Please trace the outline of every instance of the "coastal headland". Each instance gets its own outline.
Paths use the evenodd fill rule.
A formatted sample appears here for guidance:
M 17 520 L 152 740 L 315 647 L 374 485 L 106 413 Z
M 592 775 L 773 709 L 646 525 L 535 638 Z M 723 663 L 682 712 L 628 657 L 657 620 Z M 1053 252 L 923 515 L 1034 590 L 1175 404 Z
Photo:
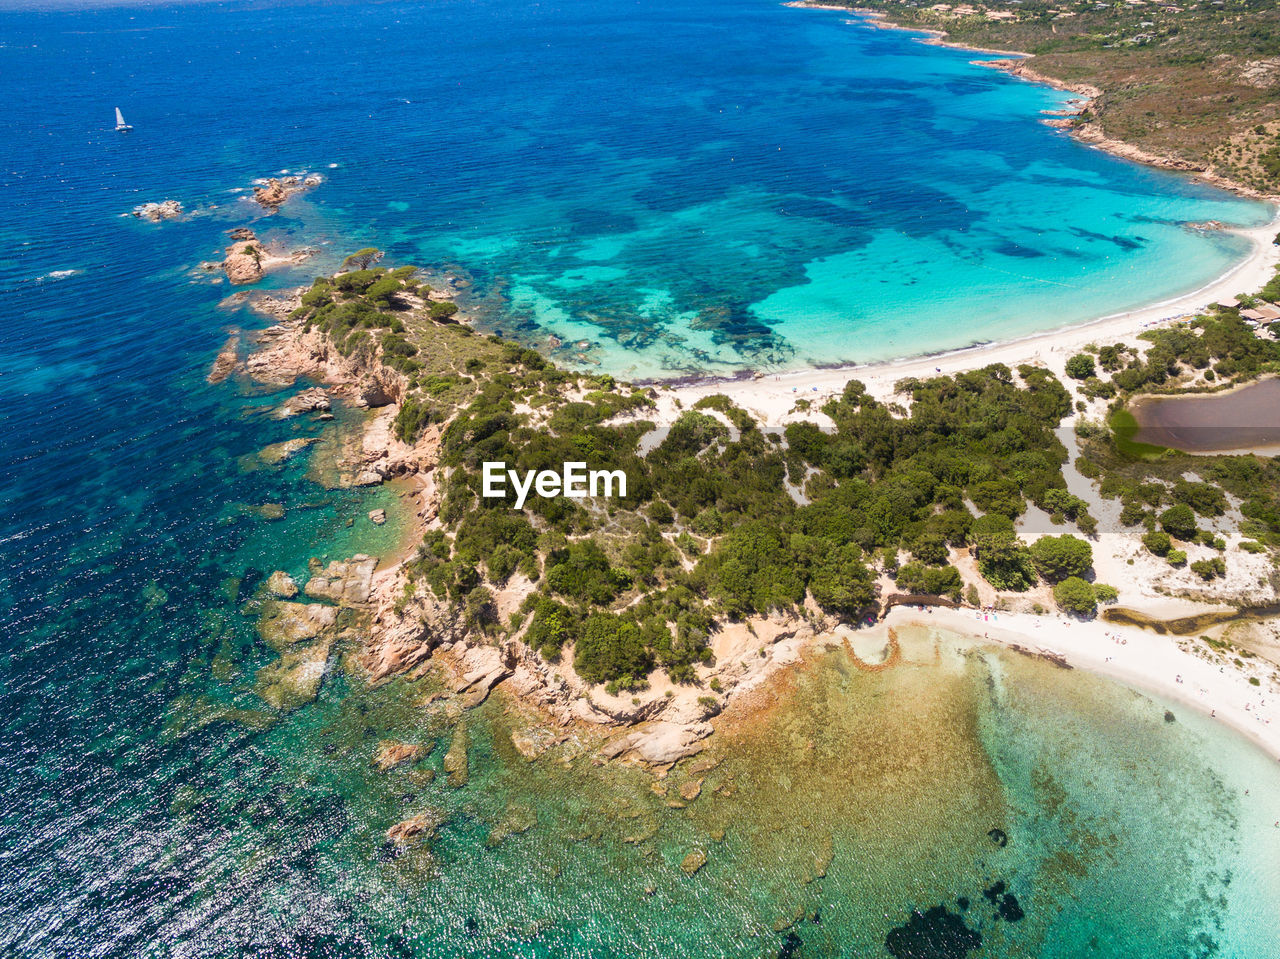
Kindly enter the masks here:
M 1215 342 L 1219 369 L 1231 366 L 1246 337 L 1257 346 L 1251 376 L 1280 366 L 1280 345 L 1241 321 L 1238 307 L 1213 306 L 1228 290 L 1260 286 L 1276 267 L 1276 250 L 1259 229 L 1251 258 L 1214 286 L 1167 304 L 1063 332 L 892 364 L 690 384 L 633 386 L 555 368 L 530 349 L 471 331 L 446 285 L 410 267 L 382 268 L 369 250 L 343 272 L 287 294 L 254 294 L 248 303 L 272 320 L 242 357 L 239 333 L 224 348 L 214 371 L 281 386 L 303 379 L 310 385 L 281 408 L 281 415 L 325 414 L 330 399 L 370 410 L 360 434 L 341 441 L 336 470 L 344 486 L 406 479 L 419 526 L 407 538 L 424 543 L 404 559 L 366 571 L 361 558 L 314 572 L 305 593 L 359 611 L 358 659 L 367 682 L 436 668 L 463 708 L 478 706 L 497 688 L 544 714 L 553 728 L 583 729 L 604 760 L 640 762 L 662 773 L 703 750 L 721 715 L 736 716 L 777 675 L 834 645 L 878 646 L 899 626 L 929 625 L 1081 667 L 1210 713 L 1280 757 L 1275 694 L 1280 658 L 1274 625 L 1264 618 L 1243 626 L 1226 615 L 1199 639 L 1173 638 L 1106 617 L 1109 603 L 1154 622 L 1277 601 L 1269 547 L 1242 549 L 1276 534 L 1239 530 L 1241 489 L 1227 482 L 1221 511 L 1204 505 L 1176 542 L 1196 565 L 1230 554 L 1221 572 L 1207 579 L 1144 545 L 1164 515 L 1122 524 L 1115 489 L 1104 495 L 1081 472 L 1109 439 L 1089 426 L 1104 419 L 1117 391 L 1074 375 L 1077 356 L 1143 375 L 1158 331 Z M 995 452 L 978 439 L 976 468 L 954 492 L 923 493 L 939 505 L 903 502 L 888 520 L 896 546 L 878 545 L 886 534 L 860 528 L 878 488 L 895 474 L 893 455 L 872 467 L 867 428 L 915 431 L 913 411 L 941 403 L 965 422 L 979 409 L 955 402 L 954 387 L 968 383 L 1002 420 L 1029 403 L 1042 412 L 1019 422 L 1024 442 L 1048 455 L 1010 485 L 980 463 Z M 543 464 L 561 443 L 613 450 L 602 462 L 623 468 L 640 490 L 616 503 L 547 501 L 483 508 L 481 458 Z M 704 505 L 664 490 L 690 469 L 732 484 L 743 467 L 755 476 L 734 520 L 726 488 L 711 488 Z M 321 675 L 295 647 L 272 684 L 295 690 L 281 702 L 305 702 Z M 1074 541 L 1088 554 L 1056 572 L 1042 572 L 1034 550 L 1038 539 Z M 1211 484 L 1173 470 L 1180 480 L 1142 494 L 1162 506 Z M 1162 389 L 1212 376 L 1212 366 L 1173 358 Z M 1063 579 L 1102 584 L 1080 606 L 1059 594 Z M 316 610 L 279 598 L 270 615 L 309 622 Z M 302 626 L 328 656 L 335 622 Z M 846 466 L 831 459 L 842 434 L 861 443 Z M 846 489 L 866 490 L 841 508 L 852 518 L 825 532 Z M 1002 518 L 978 533 L 982 511 Z M 777 511 L 792 517 L 785 526 L 762 518 Z

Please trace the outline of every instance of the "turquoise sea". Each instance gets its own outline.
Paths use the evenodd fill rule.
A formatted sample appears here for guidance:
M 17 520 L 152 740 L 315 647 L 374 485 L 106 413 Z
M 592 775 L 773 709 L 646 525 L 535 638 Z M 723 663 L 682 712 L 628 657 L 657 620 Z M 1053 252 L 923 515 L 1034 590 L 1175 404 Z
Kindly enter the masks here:
M 316 702 L 279 714 L 254 694 L 255 672 L 276 657 L 254 634 L 254 598 L 273 569 L 305 576 L 309 560 L 396 552 L 403 507 L 396 491 L 332 489 L 328 451 L 361 415 L 341 408 L 334 423 L 272 420 L 266 411 L 284 397 L 240 382 L 208 385 L 204 376 L 229 327 L 257 324 L 196 270 L 243 224 L 270 240 L 320 248 L 314 261 L 263 286 L 295 284 L 364 244 L 471 280 L 467 304 L 484 325 L 618 375 L 664 376 L 852 361 L 942 349 L 1085 319 L 1196 288 L 1243 253 L 1230 237 L 1188 229 L 1189 222 L 1265 223 L 1269 209 L 1082 148 L 1037 121 L 1064 96 L 970 64 L 973 56 L 863 27 L 839 12 L 786 9 L 771 0 L 436 2 L 211 4 L 2 9 L 0 17 L 0 691 L 0 953 L 19 956 L 557 956 L 1280 957 L 1280 768 L 1243 740 L 1185 710 L 1088 676 L 922 632 L 904 639 L 904 667 L 868 675 L 835 651 L 783 681 L 756 723 L 724 729 L 696 802 L 669 805 L 689 770 L 676 769 L 664 798 L 641 772 L 598 767 L 570 740 L 529 764 L 514 751 L 509 732 L 539 725 L 499 694 L 467 716 L 471 781 L 455 788 L 438 772 L 460 717 L 431 706 L 432 678 L 366 689 L 335 652 Z M 253 178 L 305 168 L 326 182 L 268 219 L 241 199 Z M 382 738 L 435 746 L 417 766 L 379 774 L 369 762 Z M 402 854 L 384 841 L 389 825 L 420 813 L 440 822 L 434 837 Z M 137 203 L 174 197 L 198 215 L 153 226 L 124 215 Z M 254 457 L 264 445 L 306 435 L 322 442 L 278 466 Z M 128 137 L 110 131 L 115 105 L 136 128 Z M 692 849 L 708 857 L 693 877 L 679 867 Z

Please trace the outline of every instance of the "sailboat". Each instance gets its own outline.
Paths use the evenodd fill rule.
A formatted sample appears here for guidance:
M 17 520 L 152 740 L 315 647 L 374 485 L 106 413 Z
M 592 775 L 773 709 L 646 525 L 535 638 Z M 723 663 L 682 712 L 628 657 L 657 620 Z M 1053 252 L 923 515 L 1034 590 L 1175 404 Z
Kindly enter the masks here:
M 115 130 L 118 132 L 127 132 L 133 130 L 132 126 L 126 123 L 123 117 L 121 110 L 117 107 L 115 110 L 116 123 Z

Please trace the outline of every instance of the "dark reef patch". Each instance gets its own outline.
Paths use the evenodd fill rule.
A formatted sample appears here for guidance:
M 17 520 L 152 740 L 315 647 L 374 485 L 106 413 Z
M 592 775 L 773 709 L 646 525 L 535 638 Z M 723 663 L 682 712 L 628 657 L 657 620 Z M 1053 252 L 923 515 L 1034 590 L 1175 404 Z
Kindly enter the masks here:
M 1002 830 L 998 828 L 994 828 L 988 831 L 987 835 L 997 847 L 1002 848 L 1006 847 L 1008 840 L 1007 834 Z
M 997 917 L 1009 922 L 1018 922 L 1026 915 L 1015 895 L 1007 891 L 1007 884 L 1003 881 L 998 881 L 983 891 L 984 898 L 997 907 Z
M 940 905 L 923 912 L 915 911 L 906 924 L 893 928 L 885 938 L 885 947 L 896 959 L 964 959 L 972 951 L 982 947 L 982 937 L 977 931 L 968 927 L 960 916 Z

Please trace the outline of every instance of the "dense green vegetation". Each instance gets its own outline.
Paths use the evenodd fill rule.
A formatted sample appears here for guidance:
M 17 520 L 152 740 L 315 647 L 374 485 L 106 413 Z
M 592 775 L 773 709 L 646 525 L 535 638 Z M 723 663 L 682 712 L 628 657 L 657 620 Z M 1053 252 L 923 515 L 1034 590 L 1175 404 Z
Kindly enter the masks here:
M 312 284 L 297 311 L 303 322 L 403 373 L 406 386 L 392 429 L 405 442 L 439 429 L 440 518 L 410 566 L 414 589 L 427 588 L 480 633 L 519 636 L 549 661 L 567 657 L 578 675 L 616 691 L 643 686 L 653 668 L 664 668 L 675 682 L 697 682 L 697 666 L 711 660 L 710 637 L 724 622 L 779 612 L 852 621 L 879 610 L 887 595 L 936 596 L 977 604 L 979 583 L 952 562 L 968 552 L 985 583 L 1003 593 L 1050 587 L 1058 607 L 1083 616 L 1117 597 L 1112 587 L 1091 584 L 1095 520 L 1062 475 L 1069 454 L 1055 430 L 1074 409 L 1071 393 L 1044 368 L 993 366 L 959 375 L 902 381 L 897 404 L 877 402 L 856 379 L 822 408 L 833 428 L 802 422 L 766 432 L 724 395 L 705 397 L 659 432 L 649 420 L 657 395 L 651 390 L 551 367 L 537 351 L 472 331 L 429 298 L 416 270 L 365 266 Z M 1205 582 L 1225 574 L 1224 544 L 1207 526 L 1229 508 L 1227 493 L 1240 499 L 1250 541 L 1258 551 L 1280 546 L 1280 465 L 1251 457 L 1188 458 L 1159 451 L 1150 459 L 1128 457 L 1108 429 L 1085 422 L 1076 430 L 1083 454 L 1075 466 L 1122 503 L 1122 519 L 1153 553 L 1186 565 L 1188 546 L 1207 547 L 1216 554 L 1189 565 Z M 1149 333 L 1146 352 L 1118 345 L 1090 348 L 1077 388 L 1112 390 L 1116 412 L 1137 389 L 1173 388 L 1205 369 L 1221 370 L 1220 384 L 1275 368 L 1280 353 L 1228 310 L 1179 329 Z M 523 506 L 481 495 L 482 462 L 501 461 L 521 474 L 575 462 L 627 474 L 626 497 L 585 499 L 529 497 Z M 1031 503 L 1068 531 L 1024 544 L 1015 529 Z M 499 620 L 499 597 L 522 599 L 518 612 Z
M 1070 407 L 1068 392 L 1043 369 L 994 366 L 960 376 L 902 383 L 911 400 L 907 416 L 875 401 L 856 380 L 824 409 L 837 426 L 833 431 L 800 422 L 768 435 L 724 396 L 707 397 L 658 435 L 643 417 L 653 402 L 649 392 L 600 379 L 570 376 L 578 392 L 566 394 L 566 376 L 508 345 L 509 370 L 491 376 L 445 427 L 442 464 L 448 471 L 440 517 L 454 538 L 449 555 L 423 551 L 416 570 L 440 596 L 461 600 L 473 589 L 503 586 L 518 572 L 532 589 L 512 627 L 550 659 L 572 644 L 575 671 L 619 690 L 640 684 L 653 666 L 665 667 L 677 682 L 695 679 L 694 666 L 709 659 L 708 638 L 717 622 L 780 611 L 797 612 L 809 601 L 828 615 L 851 620 L 878 608 L 876 577 L 886 575 L 899 593 L 962 597 L 966 583 L 950 559 L 953 549 L 974 548 L 985 576 L 1001 588 L 1027 589 L 1039 580 L 1030 551 L 1015 537 L 1013 522 L 1033 501 L 1060 520 L 1091 524 L 1083 503 L 1068 493 L 1061 469 L 1067 453 L 1053 431 Z M 481 462 L 501 461 L 517 471 L 558 468 L 569 460 L 586 460 L 593 469 L 624 469 L 629 495 L 612 501 L 531 498 L 518 513 L 505 501 L 480 496 Z M 1090 563 L 1087 543 L 1067 536 L 1085 549 L 1042 549 L 1046 581 L 1060 568 L 1081 573 Z M 985 513 L 976 520 L 967 502 Z

